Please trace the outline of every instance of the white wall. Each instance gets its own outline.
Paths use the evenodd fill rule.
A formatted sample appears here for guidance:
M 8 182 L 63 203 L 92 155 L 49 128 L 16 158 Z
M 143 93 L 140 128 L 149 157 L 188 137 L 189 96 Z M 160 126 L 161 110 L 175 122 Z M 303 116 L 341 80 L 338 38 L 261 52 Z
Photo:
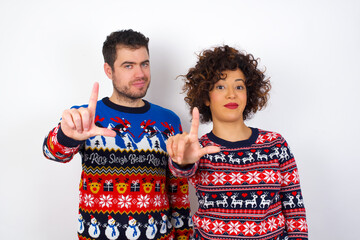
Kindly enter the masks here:
M 239 0 L 155 1 L 91 1 L 78 0 L 48 1 L 34 0 L 30 1 L 0 1 L 0 102 L 1 106 L 0 131 L 1 162 L 0 173 L 0 239 L 33 239 L 39 240 L 76 239 L 78 196 L 78 185 L 81 169 L 79 155 L 70 164 L 61 164 L 46 160 L 42 155 L 41 147 L 44 136 L 58 121 L 63 110 L 75 104 L 87 103 L 93 82 L 100 81 L 100 97 L 109 96 L 112 90 L 111 83 L 103 74 L 101 48 L 106 36 L 113 31 L 130 27 L 150 37 L 150 49 L 152 69 L 152 85 L 146 99 L 174 110 L 182 118 L 184 130 L 189 128 L 189 115 L 181 94 L 182 80 L 174 80 L 177 75 L 185 73 L 196 61 L 195 53 L 205 48 L 224 43 L 244 49 L 261 59 L 261 65 L 266 67 L 273 85 L 270 104 L 267 109 L 257 114 L 248 124 L 252 126 L 279 132 L 288 140 L 297 159 L 307 211 L 311 239 L 322 240 L 356 239 L 360 209 L 360 200 L 358 171 L 360 167 L 359 136 L 359 106 L 360 2 L 355 0 L 313 1 L 307 0 L 243 1 Z M 211 126 L 202 126 L 200 133 L 208 132 Z M 197 201 L 192 194 L 192 202 Z

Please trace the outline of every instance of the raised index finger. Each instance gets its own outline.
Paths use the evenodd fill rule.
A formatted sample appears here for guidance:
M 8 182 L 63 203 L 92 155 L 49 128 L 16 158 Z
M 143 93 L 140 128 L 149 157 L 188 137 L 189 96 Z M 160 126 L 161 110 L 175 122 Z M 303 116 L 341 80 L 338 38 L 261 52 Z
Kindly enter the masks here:
M 93 86 L 92 92 L 90 98 L 88 108 L 93 115 L 95 112 L 98 98 L 99 86 L 98 82 L 95 82 Z
M 199 111 L 197 107 L 194 107 L 192 113 L 192 121 L 191 128 L 189 133 L 190 137 L 196 139 L 197 141 L 198 136 L 199 120 Z

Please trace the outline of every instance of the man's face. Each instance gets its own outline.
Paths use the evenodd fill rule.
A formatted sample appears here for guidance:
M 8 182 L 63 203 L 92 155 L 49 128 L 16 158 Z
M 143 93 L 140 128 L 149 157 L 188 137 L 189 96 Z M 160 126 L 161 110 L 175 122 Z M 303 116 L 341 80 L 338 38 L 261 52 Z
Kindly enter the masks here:
M 141 47 L 137 49 L 133 49 L 122 46 L 117 46 L 117 57 L 114 63 L 114 67 L 113 69 L 105 62 L 105 72 L 110 79 L 112 79 L 113 83 L 114 91 L 113 96 L 117 99 L 116 103 L 127 102 L 132 102 L 142 98 L 145 96 L 150 83 L 150 69 L 149 56 L 147 51 L 145 47 Z

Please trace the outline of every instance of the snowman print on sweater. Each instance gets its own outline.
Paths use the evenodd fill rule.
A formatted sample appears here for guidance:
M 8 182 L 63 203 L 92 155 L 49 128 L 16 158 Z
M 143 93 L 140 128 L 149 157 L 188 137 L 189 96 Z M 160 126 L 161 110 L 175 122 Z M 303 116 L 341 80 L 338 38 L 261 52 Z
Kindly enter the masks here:
M 137 227 L 137 222 L 133 217 L 129 216 L 129 219 L 127 228 L 125 232 L 127 239 L 131 240 L 135 240 L 139 238 L 141 233 L 138 226 Z
M 161 213 L 162 219 L 161 223 L 160 232 L 161 234 L 165 234 L 167 232 L 167 228 L 169 228 L 169 230 L 172 226 L 170 222 L 165 214 Z
M 98 238 L 100 234 L 100 228 L 99 228 L 97 219 L 92 215 L 91 214 L 91 219 L 90 226 L 88 230 L 89 235 L 93 238 Z
M 183 219 L 182 221 L 182 216 L 179 215 L 181 214 L 177 213 L 179 212 L 173 211 L 171 221 L 172 225 L 176 228 L 179 228 L 183 226 L 184 224 Z
M 120 234 L 116 224 L 116 222 L 109 214 L 108 219 L 108 225 L 107 225 L 105 230 L 105 234 L 108 239 L 113 240 L 118 239 L 119 235 Z
M 151 215 L 149 215 L 148 220 L 148 222 L 146 231 L 146 235 L 148 239 L 154 239 L 156 234 L 158 230 L 154 219 Z
M 79 211 L 78 222 L 79 220 L 78 233 L 81 234 L 83 233 L 85 228 L 84 225 L 84 220 L 82 215 Z

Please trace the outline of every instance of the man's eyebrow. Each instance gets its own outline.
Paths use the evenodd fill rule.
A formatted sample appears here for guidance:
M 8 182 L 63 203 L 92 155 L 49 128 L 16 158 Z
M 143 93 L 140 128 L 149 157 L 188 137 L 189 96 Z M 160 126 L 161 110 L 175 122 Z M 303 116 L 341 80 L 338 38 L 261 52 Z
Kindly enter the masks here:
M 146 60 L 141 63 L 149 63 L 151 61 L 148 60 Z
M 122 63 L 121 66 L 126 65 L 132 65 L 136 63 L 134 62 L 126 61 Z
M 136 64 L 136 62 L 126 61 L 122 63 L 121 66 L 126 65 L 132 65 Z M 144 60 L 146 61 L 141 62 L 141 64 L 148 63 L 149 63 L 149 60 Z

